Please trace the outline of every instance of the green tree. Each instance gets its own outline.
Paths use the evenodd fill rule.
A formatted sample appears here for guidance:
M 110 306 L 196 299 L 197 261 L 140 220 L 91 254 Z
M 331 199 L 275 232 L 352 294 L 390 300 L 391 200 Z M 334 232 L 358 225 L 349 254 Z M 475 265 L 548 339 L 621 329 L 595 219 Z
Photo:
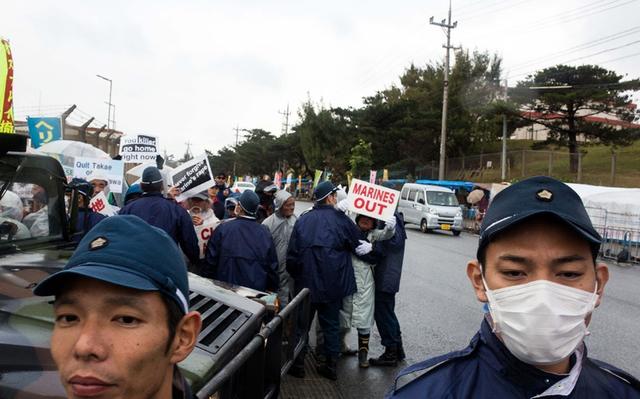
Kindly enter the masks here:
M 365 175 L 368 175 L 373 164 L 372 159 L 373 154 L 371 143 L 363 141 L 361 138 L 356 145 L 351 148 L 351 155 L 349 160 L 349 164 L 351 168 L 351 171 L 354 177 L 361 178 Z
M 558 65 L 540 71 L 519 83 L 512 97 L 521 104 L 519 116 L 530 123 L 537 123 L 549 128 L 548 142 L 568 147 L 570 154 L 570 170 L 575 173 L 578 168 L 579 137 L 610 145 L 628 145 L 640 136 L 640 131 L 626 124 L 614 125 L 587 118 L 595 115 L 617 119 L 623 122 L 631 122 L 639 115 L 633 108 L 629 90 L 637 90 L 640 86 L 639 80 L 621 83 L 623 76 L 596 65 L 586 65 L 578 66 Z

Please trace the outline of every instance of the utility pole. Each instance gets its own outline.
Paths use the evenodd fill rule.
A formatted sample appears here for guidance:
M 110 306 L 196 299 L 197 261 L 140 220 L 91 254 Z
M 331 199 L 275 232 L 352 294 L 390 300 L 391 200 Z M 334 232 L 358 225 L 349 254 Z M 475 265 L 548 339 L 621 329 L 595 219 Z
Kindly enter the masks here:
M 110 126 L 111 115 L 111 111 L 112 101 L 111 103 L 112 95 L 112 80 L 106 77 L 105 77 L 98 74 L 96 76 L 104 80 L 109 82 L 109 93 L 108 108 L 107 129 L 108 130 L 110 130 L 111 124 Z
M 232 129 L 235 131 L 235 140 L 234 153 L 233 172 L 234 179 L 235 179 L 236 173 L 236 165 L 237 151 L 239 135 L 239 131 L 241 130 L 237 124 L 236 128 Z
M 190 148 L 191 144 L 190 141 L 187 141 L 185 144 L 187 148 L 186 150 L 185 157 L 186 158 L 192 159 L 193 158 L 193 154 L 192 156 Z
M 430 24 L 442 27 L 445 33 L 447 40 L 447 44 L 442 46 L 446 49 L 445 66 L 444 77 L 442 123 L 441 132 L 440 154 L 438 176 L 439 180 L 444 180 L 445 176 L 446 144 L 448 97 L 448 80 L 449 76 L 450 54 L 450 49 L 456 49 L 457 47 L 451 46 L 451 29 L 457 28 L 457 21 L 452 24 L 451 21 L 451 0 L 449 2 L 448 19 L 440 22 L 434 22 L 434 17 L 430 17 Z
M 507 151 L 507 121 L 506 114 L 503 114 L 502 142 L 501 167 L 501 181 L 505 182 L 506 178 L 506 173 Z M 506 102 L 508 98 L 508 93 L 507 95 L 508 87 L 507 81 L 505 78 L 504 97 L 504 101 Z
M 284 116 L 285 120 L 283 124 L 282 130 L 282 134 L 286 135 L 288 134 L 289 118 L 290 113 L 289 108 L 289 104 L 287 104 L 287 107 L 285 112 L 279 111 L 278 113 Z

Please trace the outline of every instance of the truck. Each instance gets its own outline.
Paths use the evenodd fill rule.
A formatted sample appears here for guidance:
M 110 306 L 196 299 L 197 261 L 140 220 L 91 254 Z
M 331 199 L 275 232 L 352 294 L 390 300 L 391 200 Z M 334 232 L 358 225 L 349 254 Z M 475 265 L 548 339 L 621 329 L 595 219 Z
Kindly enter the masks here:
M 77 245 L 75 226 L 78 217 L 77 196 L 82 194 L 68 185 L 60 162 L 51 157 L 26 152 L 27 138 L 17 134 L 0 134 L 0 398 L 66 398 L 50 353 L 50 336 L 54 323 L 52 297 L 35 297 L 31 291 L 42 279 L 64 267 Z M 232 286 L 189 273 L 189 307 L 202 313 L 203 324 L 196 348 L 179 366 L 198 398 L 269 398 L 278 396 L 281 379 L 305 345 L 309 298 L 307 290 L 302 290 L 285 309 L 279 310 L 276 302 L 268 300 L 274 295 L 242 287 Z

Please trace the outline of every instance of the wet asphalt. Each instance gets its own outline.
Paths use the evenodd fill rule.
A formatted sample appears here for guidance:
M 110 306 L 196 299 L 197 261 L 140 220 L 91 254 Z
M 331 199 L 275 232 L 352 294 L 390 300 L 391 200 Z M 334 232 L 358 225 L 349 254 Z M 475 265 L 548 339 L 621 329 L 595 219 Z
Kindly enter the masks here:
M 482 304 L 476 300 L 465 272 L 467 262 L 475 257 L 478 235 L 462 233 L 458 238 L 444 232 L 422 234 L 417 226 L 407 225 L 407 239 L 400 292 L 397 296 L 396 311 L 401 325 L 407 359 L 396 368 L 377 368 L 359 369 L 355 357 L 340 359 L 338 365 L 339 378 L 336 387 L 343 398 L 381 398 L 392 384 L 397 372 L 413 363 L 455 350 L 464 348 L 479 328 L 482 318 Z M 594 313 L 590 327 L 591 335 L 586 339 L 589 356 L 610 363 L 640 378 L 640 266 L 627 266 L 614 264 L 609 265 L 610 277 L 602 304 Z M 370 354 L 375 357 L 383 351 L 375 326 L 372 334 Z M 357 335 L 353 331 L 349 338 L 350 346 L 357 347 Z M 309 208 L 309 203 L 297 202 L 297 213 Z

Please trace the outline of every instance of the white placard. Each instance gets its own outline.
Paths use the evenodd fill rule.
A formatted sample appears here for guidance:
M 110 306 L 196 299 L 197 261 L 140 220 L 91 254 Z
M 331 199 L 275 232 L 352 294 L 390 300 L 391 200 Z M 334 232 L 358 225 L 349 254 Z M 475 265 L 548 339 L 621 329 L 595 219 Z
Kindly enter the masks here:
M 187 162 L 173 170 L 171 176 L 174 187 L 180 189 L 181 194 L 175 200 L 179 202 L 186 200 L 192 195 L 200 192 L 215 185 L 214 178 L 206 155 L 202 155 Z
M 198 240 L 198 243 L 200 251 L 200 259 L 204 259 L 205 255 L 206 247 L 209 240 L 213 235 L 214 231 L 220 222 L 216 219 L 209 222 L 202 223 L 204 224 L 198 226 L 194 226 Z
M 386 187 L 370 183 L 353 178 L 347 198 L 349 210 L 355 213 L 364 215 L 381 220 L 387 220 L 393 217 L 396 208 L 400 198 L 400 192 Z
M 108 200 L 104 194 L 104 192 L 100 192 L 93 197 L 89 203 L 89 207 L 95 212 L 102 214 L 106 216 L 113 216 L 117 214 L 117 212 L 115 208 L 109 204 Z
M 107 159 L 88 158 L 76 157 L 74 160 L 73 177 L 81 178 L 90 181 L 95 178 L 100 178 L 108 181 L 109 185 L 109 191 L 113 193 L 122 193 L 123 181 L 124 165 L 123 161 Z
M 124 162 L 131 163 L 142 163 L 155 161 L 156 157 L 159 153 L 159 145 L 157 137 L 149 135 L 127 135 L 120 138 L 120 154 Z

